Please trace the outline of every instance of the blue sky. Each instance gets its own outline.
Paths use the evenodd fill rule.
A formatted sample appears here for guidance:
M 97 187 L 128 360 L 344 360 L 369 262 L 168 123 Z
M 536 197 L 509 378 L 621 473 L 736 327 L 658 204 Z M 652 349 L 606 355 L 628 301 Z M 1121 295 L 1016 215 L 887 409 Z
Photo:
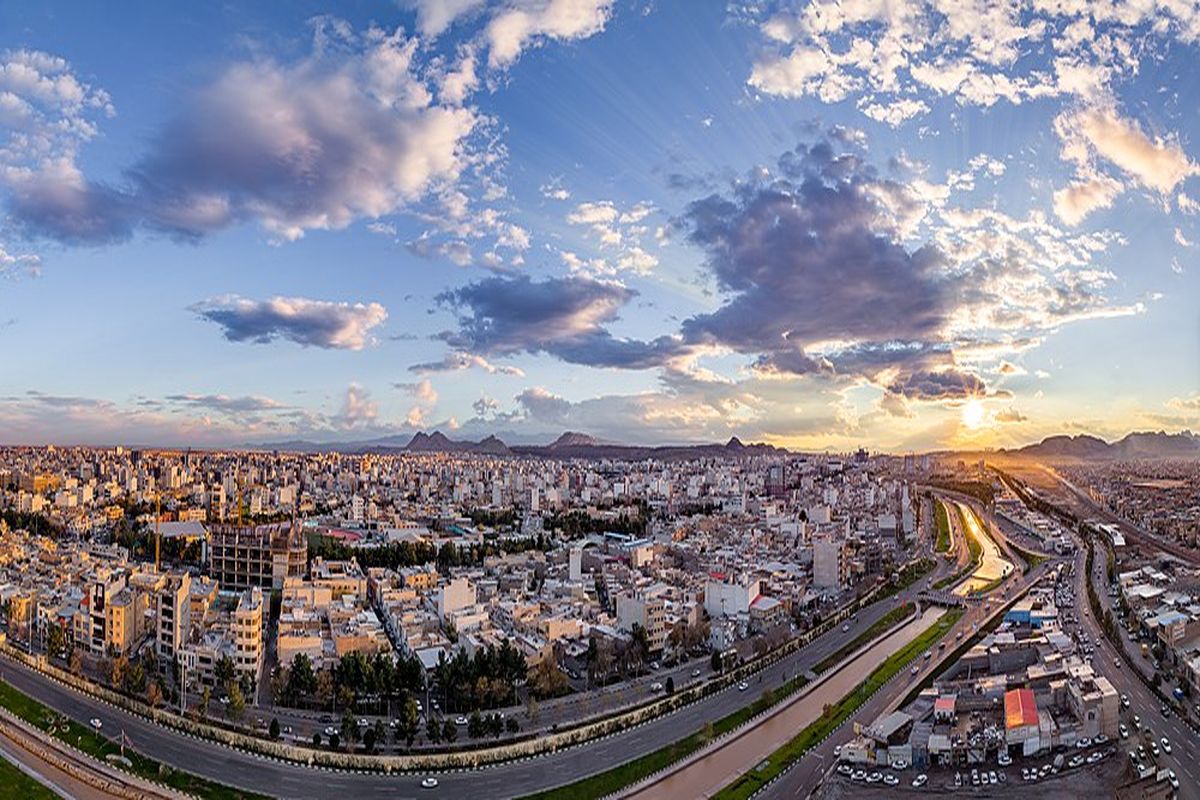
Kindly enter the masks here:
M 395 4 L 124 5 L 118 13 L 80 2 L 0 7 L 0 339 L 6 355 L 0 394 L 0 441 L 222 445 L 285 439 L 354 440 L 439 427 L 454 436 L 542 441 L 567 428 L 638 443 L 747 438 L 801 447 L 921 448 L 1018 444 L 1061 431 L 1117 436 L 1131 429 L 1182 429 L 1200 423 L 1200 334 L 1195 303 L 1200 180 L 1196 149 L 1200 12 L 1195 4 L 1136 10 L 1124 5 L 1024 2 L 973 10 L 939 3 L 719 4 L 577 0 L 412 0 Z

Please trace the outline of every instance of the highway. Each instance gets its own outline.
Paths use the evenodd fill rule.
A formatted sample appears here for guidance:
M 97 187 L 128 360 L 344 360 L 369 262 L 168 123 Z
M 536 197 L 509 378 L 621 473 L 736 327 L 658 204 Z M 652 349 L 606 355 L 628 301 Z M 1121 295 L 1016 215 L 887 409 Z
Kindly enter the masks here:
M 435 791 L 419 789 L 421 775 L 386 775 L 318 769 L 250 754 L 162 727 L 57 683 L 18 664 L 1 658 L 2 677 L 16 688 L 83 723 L 94 716 L 102 720 L 105 730 L 125 731 L 135 749 L 167 764 L 243 789 L 280 797 L 313 798 L 342 794 L 358 799 L 407 797 L 452 797 L 466 793 L 489 798 L 512 797 L 558 786 L 628 761 L 699 730 L 705 724 L 747 705 L 767 687 L 778 688 L 788 677 L 809 669 L 846 644 L 899 603 L 914 599 L 922 584 L 918 583 L 892 598 L 863 609 L 848 632 L 837 626 L 802 649 L 750 678 L 751 689 L 745 693 L 729 688 L 673 713 L 616 735 L 532 759 L 461 772 L 438 774 L 440 785 Z M 948 569 L 939 565 L 939 574 Z

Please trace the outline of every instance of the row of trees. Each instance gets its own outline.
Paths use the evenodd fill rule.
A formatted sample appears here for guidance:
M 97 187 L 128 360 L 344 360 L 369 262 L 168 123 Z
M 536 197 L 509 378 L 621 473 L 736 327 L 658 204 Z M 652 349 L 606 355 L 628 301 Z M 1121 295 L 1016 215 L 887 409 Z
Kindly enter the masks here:
M 514 702 L 516 686 L 526 683 L 527 673 L 525 657 L 506 639 L 499 648 L 490 646 L 477 650 L 472 657 L 459 648 L 449 660 L 443 654 L 435 668 L 435 680 L 443 707 L 448 711 L 466 711 L 483 708 L 495 708 Z
M 425 542 L 400 542 L 376 548 L 352 548 L 334 538 L 323 536 L 312 537 L 309 544 L 309 559 L 319 556 L 327 560 L 347 560 L 354 557 L 363 568 L 380 567 L 395 569 L 435 563 L 440 571 L 463 566 L 479 566 L 487 557 L 507 553 L 549 549 L 550 538 L 540 535 L 513 539 L 500 539 L 461 547 L 447 541 L 440 548 Z
M 404 700 L 424 689 L 424 669 L 415 655 L 395 659 L 390 653 L 382 652 L 369 656 L 359 652 L 345 654 L 332 670 L 316 670 L 310 658 L 304 653 L 296 654 L 291 664 L 278 669 L 272 679 L 272 694 L 278 704 L 293 706 L 339 707 L 350 710 L 370 701 L 380 708 L 385 708 L 396 699 Z

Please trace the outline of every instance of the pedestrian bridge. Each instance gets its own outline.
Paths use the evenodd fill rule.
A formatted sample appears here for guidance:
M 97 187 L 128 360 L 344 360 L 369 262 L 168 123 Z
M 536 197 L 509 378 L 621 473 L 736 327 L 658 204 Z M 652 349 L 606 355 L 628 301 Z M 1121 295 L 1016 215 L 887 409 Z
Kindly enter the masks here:
M 946 607 L 966 607 L 966 599 L 962 596 L 953 594 L 952 592 L 926 589 L 918 593 L 917 599 L 921 602 Z

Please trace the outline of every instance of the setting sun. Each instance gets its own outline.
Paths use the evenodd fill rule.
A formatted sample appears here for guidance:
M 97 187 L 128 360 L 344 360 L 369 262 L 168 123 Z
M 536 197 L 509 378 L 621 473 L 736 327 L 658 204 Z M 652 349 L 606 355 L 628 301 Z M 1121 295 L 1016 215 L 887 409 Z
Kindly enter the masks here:
M 968 428 L 974 430 L 979 429 L 984 423 L 986 416 L 986 410 L 982 402 L 976 399 L 968 401 L 963 407 L 962 412 L 962 423 Z

